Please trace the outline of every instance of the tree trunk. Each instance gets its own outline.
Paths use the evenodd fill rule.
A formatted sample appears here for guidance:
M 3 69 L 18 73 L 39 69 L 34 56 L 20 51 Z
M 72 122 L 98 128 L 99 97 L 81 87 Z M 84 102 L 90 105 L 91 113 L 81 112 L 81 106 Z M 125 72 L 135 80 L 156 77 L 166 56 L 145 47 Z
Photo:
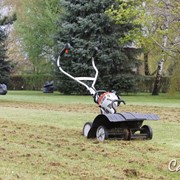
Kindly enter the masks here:
M 150 57 L 148 57 L 149 53 L 147 52 L 145 52 L 144 55 L 144 71 L 145 75 L 150 75 L 149 66 L 148 58 Z
M 160 83 L 163 67 L 163 65 L 165 61 L 165 56 L 164 52 L 166 51 L 168 39 L 168 33 L 170 18 L 168 14 L 166 14 L 162 17 L 164 18 L 164 22 L 162 28 L 163 31 L 165 32 L 162 38 L 162 47 L 161 45 L 162 51 L 162 59 L 158 64 L 157 74 L 156 77 L 154 85 L 154 88 L 152 92 L 152 95 L 159 95 L 160 87 Z M 167 0 L 166 3 L 166 7 L 169 8 L 170 2 L 171 1 Z
M 164 60 L 163 58 L 160 62 L 159 60 L 158 66 L 157 73 L 155 81 L 153 90 L 152 95 L 159 95 L 160 87 L 160 82 L 163 68 Z

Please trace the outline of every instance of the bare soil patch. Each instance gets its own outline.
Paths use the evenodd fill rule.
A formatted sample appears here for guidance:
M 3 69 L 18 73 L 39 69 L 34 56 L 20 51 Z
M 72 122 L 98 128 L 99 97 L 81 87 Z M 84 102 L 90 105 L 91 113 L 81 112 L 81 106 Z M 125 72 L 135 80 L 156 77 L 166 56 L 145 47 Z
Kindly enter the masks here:
M 1 153 L 0 161 L 17 165 L 27 173 L 22 174 L 18 171 L 12 175 L 12 179 L 24 179 L 29 173 L 33 178 L 33 174 L 37 175 L 42 179 L 50 175 L 50 179 L 56 179 L 64 174 L 72 178 L 79 179 L 94 179 L 98 178 L 103 179 L 122 179 L 135 178 L 140 179 L 146 177 L 153 179 L 160 176 L 155 176 L 151 173 L 142 173 L 142 171 L 134 168 L 121 168 L 121 163 L 127 163 L 130 167 L 136 164 L 137 168 L 149 164 L 153 164 L 158 167 L 160 163 L 156 164 L 158 160 L 152 160 L 145 158 L 140 158 L 140 159 L 133 157 L 127 159 L 129 151 L 133 150 L 136 151 L 148 151 L 148 148 L 155 152 L 164 152 L 164 149 L 159 149 L 149 145 L 144 148 L 134 146 L 132 142 L 120 141 L 108 141 L 105 143 L 100 143 L 95 140 L 88 141 L 82 138 L 80 132 L 72 129 L 69 131 L 51 126 L 36 126 L 8 121 L 0 121 L 0 136 L 2 139 L 4 145 L 1 144 L 0 149 L 0 155 Z M 107 147 L 107 143 L 110 143 L 113 148 Z M 161 166 L 160 171 L 164 168 Z M 106 171 L 110 168 L 110 172 Z M 166 179 L 164 176 L 162 179 Z
M 10 103 L 6 103 L 0 104 L 0 107 L 10 107 L 28 109 L 38 109 L 54 111 L 71 112 L 87 113 L 87 112 L 99 114 L 99 109 L 97 105 L 81 104 L 72 104 L 70 105 L 66 104 L 62 105 L 58 105 L 48 104 L 50 105 L 44 104 L 24 103 L 18 103 L 12 102 Z M 117 112 L 130 112 L 149 113 L 156 114 L 160 117 L 161 121 L 166 122 L 166 121 L 171 122 L 176 122 L 180 123 L 180 108 L 169 107 L 149 106 L 129 105 L 123 105 L 119 107 Z

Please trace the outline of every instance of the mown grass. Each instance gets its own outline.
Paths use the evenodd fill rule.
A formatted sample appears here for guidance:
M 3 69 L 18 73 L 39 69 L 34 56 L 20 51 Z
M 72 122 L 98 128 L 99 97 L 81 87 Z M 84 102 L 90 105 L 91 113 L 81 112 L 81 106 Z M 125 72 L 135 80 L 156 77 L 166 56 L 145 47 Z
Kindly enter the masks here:
M 38 91 L 10 91 L 8 95 L 9 96 L 1 96 L 1 102 L 5 101 L 22 102 L 44 103 L 55 104 L 78 104 L 76 103 L 85 104 L 94 104 L 94 103 L 91 96 L 90 95 L 84 96 L 78 95 L 80 96 L 70 95 L 71 96 L 60 95 L 58 91 L 52 94 L 43 94 L 42 92 Z M 140 93 L 136 94 L 132 94 L 128 95 L 125 94 L 121 96 L 122 99 L 126 101 L 127 104 L 140 105 L 160 106 L 169 107 L 179 107 L 180 109 L 180 93 L 175 94 L 177 95 L 171 96 L 168 94 L 162 93 L 158 96 L 153 96 L 149 93 Z
M 98 108 L 93 102 L 92 97 L 88 96 L 65 96 L 58 93 L 50 94 L 43 94 L 42 92 L 22 91 L 9 91 L 6 96 L 0 96 L 0 179 L 6 180 L 17 179 L 45 180 L 64 179 L 159 179 L 179 179 L 179 172 L 168 172 L 168 164 L 170 160 L 177 159 L 180 166 L 180 130 L 179 126 L 180 104 L 180 97 L 178 93 L 175 97 L 168 97 L 163 94 L 154 97 L 147 94 L 140 94 L 133 96 L 123 96 L 123 99 L 127 101 L 127 106 L 122 106 L 119 110 L 157 113 L 161 118 L 158 122 L 150 121 L 145 122 L 153 128 L 154 136 L 151 141 L 136 140 L 134 141 L 126 141 L 110 140 L 100 143 L 96 139 L 91 140 L 84 138 L 81 133 L 84 123 L 93 119 L 99 112 Z

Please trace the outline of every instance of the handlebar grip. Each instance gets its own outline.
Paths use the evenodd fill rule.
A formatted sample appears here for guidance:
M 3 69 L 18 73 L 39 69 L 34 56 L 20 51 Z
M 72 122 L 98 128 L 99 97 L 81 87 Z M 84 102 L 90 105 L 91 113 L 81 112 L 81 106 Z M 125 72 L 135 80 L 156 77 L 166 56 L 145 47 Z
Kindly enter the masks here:
M 65 55 L 63 54 L 66 53 L 66 51 L 68 51 L 71 47 L 72 46 L 68 43 L 66 44 L 65 44 L 64 48 L 61 50 L 60 55 L 61 56 Z
M 119 101 L 122 102 L 125 106 L 126 104 L 124 100 L 123 100 Z
M 113 100 L 112 103 L 113 105 L 115 101 L 116 103 L 117 101 L 118 105 L 119 107 L 120 103 L 123 103 L 125 106 L 126 104 L 124 100 L 116 99 L 118 100 Z

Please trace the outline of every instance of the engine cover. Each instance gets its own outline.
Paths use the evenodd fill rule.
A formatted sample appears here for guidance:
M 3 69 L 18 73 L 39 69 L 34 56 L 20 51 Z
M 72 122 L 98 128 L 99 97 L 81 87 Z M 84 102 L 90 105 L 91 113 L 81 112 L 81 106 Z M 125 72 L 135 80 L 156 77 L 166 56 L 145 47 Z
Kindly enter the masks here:
M 106 112 L 104 113 L 108 113 L 112 114 L 116 112 L 116 108 L 118 107 L 118 102 L 116 102 L 120 99 L 119 98 L 114 92 L 106 92 L 102 94 L 101 94 L 99 98 L 98 99 L 98 105 Z

